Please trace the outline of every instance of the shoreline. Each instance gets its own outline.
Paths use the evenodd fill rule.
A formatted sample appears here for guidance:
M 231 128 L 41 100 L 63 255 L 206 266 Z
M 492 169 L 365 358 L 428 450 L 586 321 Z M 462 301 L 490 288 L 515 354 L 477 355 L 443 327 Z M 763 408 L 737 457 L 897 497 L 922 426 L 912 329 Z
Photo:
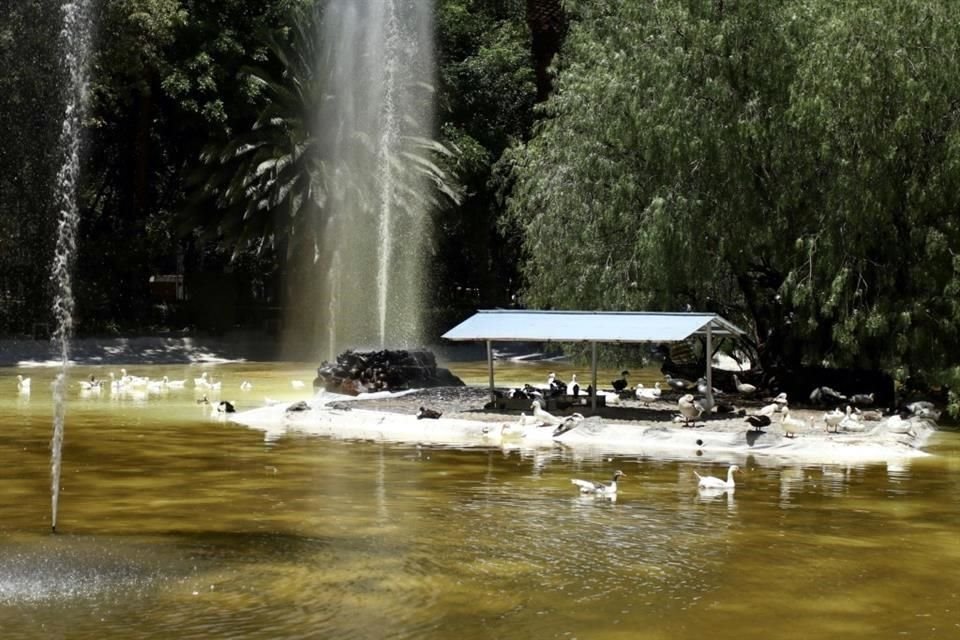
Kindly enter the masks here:
M 102 337 L 73 338 L 70 342 L 70 365 L 87 365 L 223 363 L 253 361 L 273 362 L 277 360 L 276 340 L 262 333 L 229 333 L 221 337 L 180 334 L 137 336 L 112 338 Z M 0 343 L 0 367 L 38 367 L 59 366 L 61 362 L 49 339 L 13 338 L 1 338 Z
M 808 421 L 809 429 L 788 438 L 777 421 L 762 431 L 756 431 L 739 416 L 713 416 L 691 428 L 672 422 L 676 411 L 667 400 L 645 407 L 617 407 L 619 416 L 610 412 L 585 418 L 563 434 L 554 434 L 555 426 L 538 426 L 531 417 L 477 409 L 477 399 L 486 399 L 486 390 L 476 387 L 431 389 L 353 397 L 321 393 L 300 406 L 300 411 L 287 411 L 288 403 L 254 409 L 231 415 L 228 421 L 264 432 L 264 439 L 271 442 L 292 432 L 339 439 L 384 441 L 453 446 L 498 447 L 507 449 L 564 447 L 584 452 L 599 452 L 658 457 L 664 456 L 696 459 L 718 457 L 741 459 L 751 455 L 761 459 L 835 463 L 895 461 L 930 456 L 923 448 L 937 427 L 930 421 L 922 418 L 903 419 L 894 415 L 870 424 L 861 432 L 826 432 L 815 420 L 822 412 L 803 409 L 791 410 L 791 414 Z M 439 419 L 416 419 L 420 405 L 443 412 Z

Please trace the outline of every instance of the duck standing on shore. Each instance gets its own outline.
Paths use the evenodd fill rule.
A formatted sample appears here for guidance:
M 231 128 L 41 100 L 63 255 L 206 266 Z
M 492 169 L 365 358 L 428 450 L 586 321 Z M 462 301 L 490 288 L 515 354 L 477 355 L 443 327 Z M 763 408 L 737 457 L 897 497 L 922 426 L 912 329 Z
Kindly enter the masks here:
M 614 390 L 619 393 L 627 389 L 629 385 L 628 378 L 630 374 L 628 370 L 622 370 L 620 378 L 612 381 L 611 384 Z

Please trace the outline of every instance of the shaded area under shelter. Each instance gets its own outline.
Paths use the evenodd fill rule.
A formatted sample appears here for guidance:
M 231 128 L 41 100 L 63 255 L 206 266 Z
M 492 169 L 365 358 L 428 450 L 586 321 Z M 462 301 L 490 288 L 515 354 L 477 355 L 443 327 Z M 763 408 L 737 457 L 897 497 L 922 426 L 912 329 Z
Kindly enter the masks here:
M 491 401 L 496 402 L 493 348 L 494 342 L 545 342 L 590 343 L 592 353 L 590 408 L 595 411 L 597 407 L 597 344 L 605 343 L 681 342 L 695 335 L 706 337 L 706 353 L 712 353 L 712 341 L 714 337 L 740 337 L 745 332 L 718 314 L 691 312 L 634 312 L 527 310 L 481 310 L 444 334 L 443 338 L 452 341 L 486 342 Z M 712 387 L 712 369 L 708 357 L 705 372 L 708 389 Z

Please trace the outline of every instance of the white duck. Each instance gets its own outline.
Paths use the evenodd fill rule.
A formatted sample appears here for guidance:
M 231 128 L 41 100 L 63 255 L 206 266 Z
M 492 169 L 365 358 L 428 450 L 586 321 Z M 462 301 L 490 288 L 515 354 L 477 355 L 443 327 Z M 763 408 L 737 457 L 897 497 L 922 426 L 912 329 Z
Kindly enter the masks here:
M 25 378 L 19 374 L 17 376 L 17 388 L 19 393 L 25 394 L 29 394 L 31 390 L 31 378 Z
M 739 393 L 745 396 L 753 395 L 757 390 L 757 386 L 747 383 L 741 383 L 738 377 L 735 373 L 733 376 L 733 380 L 736 388 Z
M 198 389 L 204 389 L 209 387 L 208 374 L 207 372 L 202 372 L 200 378 L 193 378 L 194 387 Z
M 571 483 L 578 486 L 581 494 L 587 495 L 613 497 L 617 494 L 618 486 L 618 480 L 622 477 L 626 477 L 622 471 L 618 470 L 614 472 L 611 482 L 605 483 L 579 479 L 571 479 Z
M 705 489 L 731 489 L 735 488 L 735 484 L 733 474 L 739 470 L 738 465 L 731 465 L 728 469 L 726 481 L 716 477 L 710 476 L 702 476 L 694 470 L 694 472 L 698 479 L 698 488 Z
M 241 391 L 248 391 L 252 390 L 253 386 L 249 381 L 245 380 L 243 382 L 242 380 L 240 387 Z

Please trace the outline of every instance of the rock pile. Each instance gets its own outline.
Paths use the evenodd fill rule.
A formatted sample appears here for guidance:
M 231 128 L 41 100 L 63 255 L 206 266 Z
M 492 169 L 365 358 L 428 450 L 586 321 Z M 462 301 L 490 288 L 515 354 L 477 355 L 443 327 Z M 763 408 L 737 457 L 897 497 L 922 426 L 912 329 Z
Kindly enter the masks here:
M 429 351 L 386 350 L 366 352 L 348 350 L 338 356 L 335 363 L 323 362 L 317 370 L 317 377 L 313 383 L 314 389 L 350 395 L 381 391 L 400 391 L 409 389 L 464 385 L 463 381 L 444 368 L 437 367 L 435 356 Z

